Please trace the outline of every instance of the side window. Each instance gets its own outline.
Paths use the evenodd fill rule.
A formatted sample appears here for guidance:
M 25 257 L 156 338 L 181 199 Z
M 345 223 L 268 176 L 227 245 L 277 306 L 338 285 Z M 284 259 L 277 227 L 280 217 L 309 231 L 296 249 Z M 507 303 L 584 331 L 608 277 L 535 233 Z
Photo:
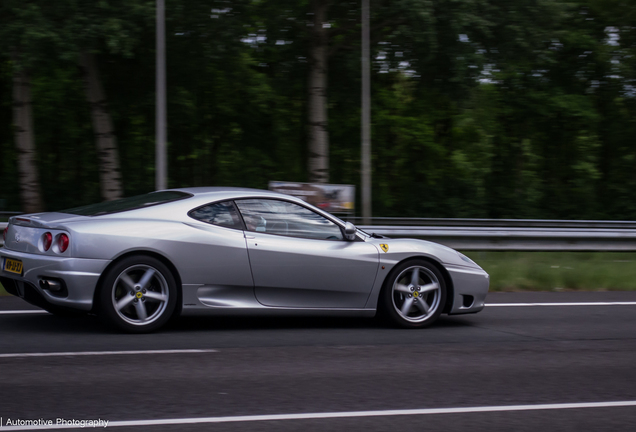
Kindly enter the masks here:
M 232 201 L 227 201 L 225 202 L 211 204 L 191 210 L 188 215 L 193 218 L 207 223 L 230 228 L 243 229 L 243 225 L 240 217 Z
M 302 238 L 330 240 L 343 240 L 343 234 L 338 225 L 318 214 L 300 205 L 280 200 L 266 199 L 247 199 L 245 200 L 237 200 L 236 203 L 242 215 L 248 230 L 286 236 Z

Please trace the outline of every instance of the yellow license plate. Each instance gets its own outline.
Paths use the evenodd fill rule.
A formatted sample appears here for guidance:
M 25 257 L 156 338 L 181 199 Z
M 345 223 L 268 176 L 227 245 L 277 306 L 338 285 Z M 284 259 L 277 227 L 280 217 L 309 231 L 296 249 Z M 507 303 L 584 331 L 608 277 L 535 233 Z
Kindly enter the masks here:
M 23 266 L 22 262 L 18 260 L 10 259 L 6 258 L 8 259 L 5 259 L 4 268 L 5 271 L 18 274 L 22 274 Z

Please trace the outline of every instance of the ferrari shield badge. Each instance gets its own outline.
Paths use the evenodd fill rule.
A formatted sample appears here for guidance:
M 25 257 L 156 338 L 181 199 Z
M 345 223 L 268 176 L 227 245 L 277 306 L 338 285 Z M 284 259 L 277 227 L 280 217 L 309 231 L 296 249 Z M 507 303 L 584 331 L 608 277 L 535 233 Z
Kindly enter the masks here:
M 380 247 L 385 253 L 388 252 L 389 248 L 390 247 L 386 244 L 381 244 L 379 245 Z

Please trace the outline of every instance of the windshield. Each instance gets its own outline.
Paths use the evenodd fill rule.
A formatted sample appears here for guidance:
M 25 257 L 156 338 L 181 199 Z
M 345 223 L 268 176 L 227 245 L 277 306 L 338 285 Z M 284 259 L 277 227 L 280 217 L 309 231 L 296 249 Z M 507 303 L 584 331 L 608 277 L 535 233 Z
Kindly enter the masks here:
M 162 204 L 190 197 L 192 195 L 187 193 L 176 191 L 164 191 L 160 192 L 154 192 L 142 195 L 94 204 L 74 208 L 60 211 L 62 213 L 66 213 L 84 216 L 96 216 L 126 211 Z

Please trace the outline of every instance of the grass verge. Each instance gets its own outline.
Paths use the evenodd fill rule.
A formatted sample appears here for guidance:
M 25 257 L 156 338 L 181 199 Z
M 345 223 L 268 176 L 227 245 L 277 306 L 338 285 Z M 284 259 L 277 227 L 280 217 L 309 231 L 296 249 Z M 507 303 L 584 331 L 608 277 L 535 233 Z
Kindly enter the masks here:
M 593 291 L 622 290 L 636 290 L 636 253 L 612 252 L 526 252 L 482 251 L 462 251 L 490 274 L 490 291 L 557 291 L 570 290 Z

